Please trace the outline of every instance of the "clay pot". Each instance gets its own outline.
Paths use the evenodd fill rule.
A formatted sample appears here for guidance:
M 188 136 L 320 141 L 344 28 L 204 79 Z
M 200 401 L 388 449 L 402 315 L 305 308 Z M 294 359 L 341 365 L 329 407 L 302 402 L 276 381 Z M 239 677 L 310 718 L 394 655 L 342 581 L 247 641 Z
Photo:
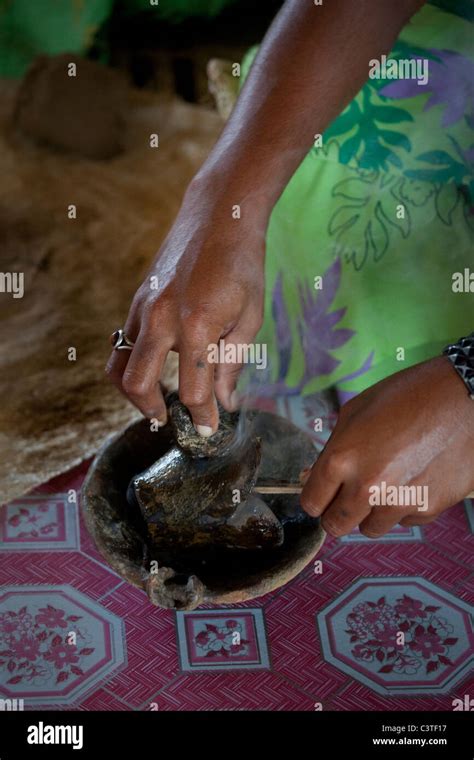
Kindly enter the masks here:
M 243 549 L 201 548 L 184 551 L 172 543 L 160 542 L 158 550 L 152 542 L 140 510 L 126 500 L 127 488 L 131 480 L 165 454 L 175 443 L 171 424 L 153 433 L 147 420 L 142 420 L 133 424 L 106 442 L 95 458 L 82 488 L 82 507 L 87 527 L 103 557 L 118 574 L 132 584 L 145 590 L 153 605 L 178 609 L 193 609 L 202 604 L 237 603 L 263 595 L 280 587 L 295 577 L 315 556 L 326 537 L 317 519 L 309 518 L 300 508 L 297 495 L 265 496 L 265 501 L 284 525 L 284 540 L 282 545 L 270 550 L 251 551 Z M 261 439 L 262 457 L 257 483 L 281 479 L 297 483 L 299 473 L 313 463 L 317 453 L 309 436 L 284 419 L 266 412 L 258 412 L 254 418 L 254 432 Z

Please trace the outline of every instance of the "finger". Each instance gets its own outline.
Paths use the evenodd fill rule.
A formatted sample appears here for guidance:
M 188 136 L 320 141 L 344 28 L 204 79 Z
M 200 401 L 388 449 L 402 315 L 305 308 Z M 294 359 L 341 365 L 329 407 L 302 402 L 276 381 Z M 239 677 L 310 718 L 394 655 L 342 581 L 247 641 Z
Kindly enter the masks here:
M 409 527 L 428 524 L 438 517 L 443 510 L 438 493 L 440 489 L 435 484 L 423 482 L 417 480 L 410 485 L 411 488 L 415 488 L 414 496 L 411 496 L 411 503 L 404 508 L 399 506 L 399 524 L 405 527 Z
M 401 526 L 407 527 L 411 527 L 415 526 L 428 524 L 435 520 L 438 515 L 423 516 L 417 513 L 417 514 L 408 515 L 399 521 Z
M 167 418 L 167 412 L 160 384 L 161 373 L 168 353 L 172 345 L 172 339 L 166 339 L 159 335 L 150 326 L 143 325 L 123 373 L 122 382 L 123 391 L 134 405 L 148 418 L 157 419 L 159 426 L 165 425 Z
M 122 391 L 122 377 L 132 352 L 125 350 L 113 350 L 110 356 L 105 369 L 107 375 L 110 381 Z
M 334 454 L 330 453 L 327 445 L 313 466 L 310 474 L 301 494 L 300 501 L 303 508 L 308 514 L 315 517 L 321 515 L 330 504 L 336 496 L 342 484 L 344 475 L 344 466 Z
M 219 419 L 216 399 L 214 393 L 214 381 L 215 365 L 209 361 L 208 346 L 212 341 L 206 341 L 199 345 L 184 342 L 179 347 L 179 396 L 182 403 L 188 408 L 197 432 L 204 437 L 208 437 L 217 431 Z
M 106 372 L 110 380 L 122 391 L 122 378 L 123 374 L 132 353 L 127 350 L 117 350 L 113 349 L 111 353 L 106 366 Z M 131 310 L 124 327 L 124 332 L 131 341 L 135 342 L 140 329 L 140 321 L 137 313 Z
M 224 408 L 230 411 L 234 411 L 238 404 L 238 396 L 236 391 L 236 387 L 243 364 L 237 361 L 227 361 L 217 365 L 215 376 L 215 393 L 217 398 Z M 226 355 L 233 357 L 240 358 L 239 348 L 249 345 L 253 341 L 259 330 L 261 325 L 261 319 L 257 319 L 254 314 L 252 314 L 243 318 L 239 324 L 229 333 L 223 338 L 224 346 L 224 351 L 228 347 L 235 347 L 235 351 L 229 351 Z
M 344 484 L 335 498 L 326 510 L 325 510 L 321 520 L 321 524 L 324 530 L 330 535 L 334 537 L 338 537 L 349 534 L 358 525 L 367 518 L 371 511 L 368 501 L 368 495 L 361 494 L 356 493 L 351 486 Z
M 242 369 L 242 363 L 235 361 L 227 361 L 216 365 L 215 370 L 214 388 L 216 397 L 225 409 L 232 412 L 237 406 L 237 398 L 236 387 L 239 375 Z M 231 349 L 235 345 L 235 351 L 223 355 L 238 357 L 237 347 L 247 342 L 242 334 L 232 331 L 222 342 L 224 352 L 227 346 Z
M 224 365 L 218 365 L 215 378 L 215 394 L 218 400 L 227 411 L 231 412 L 236 410 L 239 403 L 236 387 L 240 373 L 242 369 L 242 364 L 231 364 L 227 363 Z
M 406 510 L 396 506 L 374 506 L 371 510 L 370 514 L 366 519 L 362 521 L 359 527 L 360 532 L 367 537 L 372 538 L 379 538 L 391 530 L 394 526 L 398 524 L 403 514 L 406 514 Z

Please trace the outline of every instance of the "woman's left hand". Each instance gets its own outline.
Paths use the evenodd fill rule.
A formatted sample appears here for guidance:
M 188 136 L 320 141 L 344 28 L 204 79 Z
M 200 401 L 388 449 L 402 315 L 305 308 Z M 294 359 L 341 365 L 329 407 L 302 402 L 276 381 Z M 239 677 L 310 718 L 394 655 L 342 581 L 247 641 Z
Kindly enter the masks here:
M 436 519 L 442 511 L 458 502 L 474 489 L 474 401 L 469 396 L 466 387 L 446 357 L 441 356 L 392 375 L 368 389 L 342 407 L 337 424 L 325 448 L 313 467 L 301 497 L 302 507 L 312 516 L 322 516 L 322 526 L 330 535 L 337 537 L 350 533 L 357 525 L 364 535 L 373 538 L 382 536 L 398 523 L 405 526 L 422 525 Z

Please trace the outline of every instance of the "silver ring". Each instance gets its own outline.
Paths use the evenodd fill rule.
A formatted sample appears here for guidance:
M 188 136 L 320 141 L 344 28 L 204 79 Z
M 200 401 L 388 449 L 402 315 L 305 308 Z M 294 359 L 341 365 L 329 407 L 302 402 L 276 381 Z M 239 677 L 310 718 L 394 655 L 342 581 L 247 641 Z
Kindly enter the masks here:
M 130 340 L 122 329 L 118 329 L 111 336 L 110 340 L 114 350 L 127 350 L 132 351 L 134 346 L 134 342 Z

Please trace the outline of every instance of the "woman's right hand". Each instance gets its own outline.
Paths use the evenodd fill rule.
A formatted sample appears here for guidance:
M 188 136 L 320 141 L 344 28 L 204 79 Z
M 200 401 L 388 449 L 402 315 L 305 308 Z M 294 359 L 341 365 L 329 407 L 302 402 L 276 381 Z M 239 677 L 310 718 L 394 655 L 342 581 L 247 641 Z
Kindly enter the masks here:
M 225 343 L 244 344 L 252 341 L 261 326 L 263 311 L 264 277 L 264 255 L 266 222 L 258 212 L 246 212 L 245 218 L 233 219 L 233 207 L 227 199 L 233 194 L 226 192 L 225 198 L 209 189 L 209 184 L 194 180 L 188 189 L 176 221 L 157 255 L 147 276 L 134 297 L 124 328 L 126 335 L 136 343 L 132 351 L 113 351 L 106 368 L 110 378 L 144 415 L 165 424 L 167 415 L 159 380 L 168 352 L 173 349 L 179 353 L 179 396 L 190 412 L 197 430 L 204 437 L 216 431 L 218 424 L 216 397 L 225 408 L 230 409 L 235 405 L 232 396 L 240 369 L 236 364 L 215 365 L 209 361 L 208 346 L 225 337 Z

